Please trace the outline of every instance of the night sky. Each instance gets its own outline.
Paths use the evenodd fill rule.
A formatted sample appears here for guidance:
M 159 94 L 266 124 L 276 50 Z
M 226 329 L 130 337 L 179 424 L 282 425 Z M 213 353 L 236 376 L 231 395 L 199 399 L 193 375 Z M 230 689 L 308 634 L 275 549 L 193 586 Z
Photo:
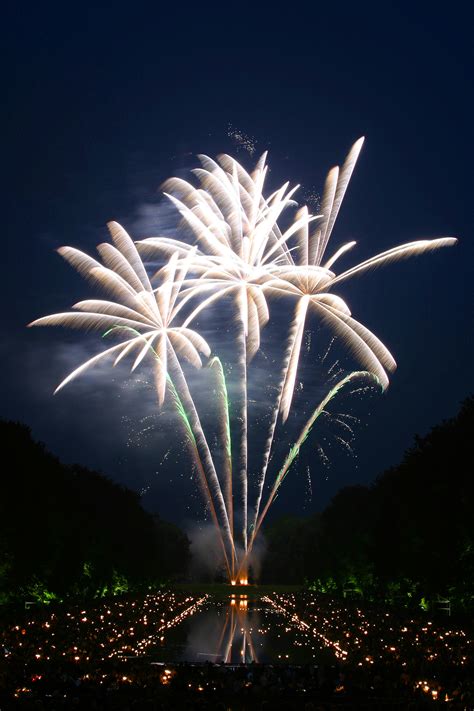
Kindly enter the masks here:
M 145 493 L 144 504 L 164 517 L 185 524 L 202 513 L 179 442 L 169 454 L 170 434 L 163 416 L 141 421 L 156 409 L 142 369 L 138 380 L 105 368 L 76 382 L 53 399 L 54 387 L 99 344 L 100 337 L 59 329 L 25 329 L 27 323 L 40 316 L 64 310 L 83 298 L 93 298 L 94 291 L 53 251 L 64 243 L 94 254 L 95 245 L 108 239 L 105 222 L 117 219 L 136 239 L 153 235 L 172 213 L 158 192 L 162 181 L 175 174 L 185 178 L 198 163 L 195 154 L 229 152 L 250 169 L 260 153 L 269 149 L 270 184 L 301 183 L 300 200 L 321 192 L 327 170 L 342 161 L 353 142 L 362 134 L 367 138 L 331 239 L 333 248 L 354 238 L 358 244 L 343 263 L 344 268 L 395 245 L 416 239 L 449 236 L 459 237 L 458 246 L 392 265 L 343 284 L 337 292 L 346 299 L 355 317 L 376 333 L 393 353 L 399 365 L 387 393 L 356 405 L 361 421 L 351 457 L 336 451 L 329 469 L 316 459 L 314 446 L 286 481 L 275 511 L 302 514 L 321 509 L 342 485 L 367 482 L 399 460 L 416 435 L 456 413 L 462 400 L 473 391 L 472 367 L 473 245 L 472 194 L 473 63 L 469 21 L 452 4 L 439 11 L 432 5 L 351 5 L 322 11 L 295 6 L 270 19 L 254 9 L 232 6 L 218 12 L 176 5 L 172 9 L 155 4 L 140 12 L 130 5 L 84 7 L 49 4 L 40 8 L 29 3 L 3 13 L 3 228 L 1 416 L 28 423 L 35 437 L 66 462 L 80 462 Z M 244 134 L 257 149 L 253 157 L 234 133 Z M 306 466 L 311 465 L 312 499 L 307 496 Z M 271 328 L 282 343 L 285 331 L 276 323 Z

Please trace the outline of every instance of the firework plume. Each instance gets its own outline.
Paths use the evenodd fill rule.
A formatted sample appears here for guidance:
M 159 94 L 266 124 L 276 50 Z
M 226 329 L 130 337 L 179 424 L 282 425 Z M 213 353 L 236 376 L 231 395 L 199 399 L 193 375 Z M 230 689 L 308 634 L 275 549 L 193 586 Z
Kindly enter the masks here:
M 165 194 L 181 215 L 181 226 L 192 239 L 153 237 L 135 243 L 118 223 L 109 223 L 112 242 L 99 245 L 100 262 L 69 246 L 58 252 L 84 276 L 109 295 L 109 300 L 93 299 L 74 304 L 73 311 L 39 318 L 30 325 L 57 325 L 100 330 L 121 340 L 79 366 L 60 383 L 58 390 L 104 358 L 114 356 L 114 365 L 127 356 L 133 356 L 132 371 L 148 358 L 153 364 L 159 406 L 163 405 L 167 392 L 180 418 L 198 473 L 198 480 L 221 543 L 223 559 L 229 578 L 246 580 L 253 544 L 267 513 L 312 427 L 341 389 L 356 378 L 373 379 L 384 389 L 397 363 L 376 335 L 353 317 L 345 300 L 333 291 L 335 286 L 372 268 L 456 243 L 452 237 L 415 241 L 392 248 L 337 274 L 333 269 L 340 258 L 356 245 L 349 241 L 327 257 L 330 238 L 363 143 L 362 137 L 354 144 L 341 168 L 330 170 L 324 188 L 320 214 L 312 215 L 306 206 L 298 206 L 294 198 L 298 187 L 285 182 L 278 190 L 266 191 L 268 168 L 264 153 L 250 174 L 233 158 L 224 154 L 215 160 L 200 155 L 202 167 L 193 171 L 197 184 L 173 177 L 165 183 Z M 285 423 L 292 407 L 302 346 L 309 317 L 325 324 L 365 369 L 340 377 L 316 406 L 272 482 L 267 475 L 279 416 Z M 248 451 L 248 369 L 261 344 L 261 333 L 269 318 L 269 301 L 281 296 L 294 301 L 294 314 L 288 330 L 287 344 L 257 482 L 257 495 L 249 522 Z M 239 444 L 237 453 L 232 452 L 231 421 L 225 367 L 216 355 L 208 363 L 214 379 L 215 405 L 223 462 L 219 473 L 199 415 L 199 404 L 195 402 L 182 367 L 183 359 L 199 370 L 212 353 L 206 341 L 191 325 L 200 313 L 229 296 L 234 306 L 237 371 Z M 150 277 L 141 256 L 166 263 Z M 235 507 L 239 503 L 241 554 L 234 538 Z M 269 483 L 268 495 L 264 503 L 265 484 Z

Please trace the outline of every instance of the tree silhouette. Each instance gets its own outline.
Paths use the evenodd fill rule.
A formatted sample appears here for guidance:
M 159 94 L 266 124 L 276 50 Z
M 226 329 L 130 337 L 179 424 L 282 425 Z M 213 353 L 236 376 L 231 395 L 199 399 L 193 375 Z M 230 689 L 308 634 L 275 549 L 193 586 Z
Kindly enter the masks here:
M 0 441 L 5 460 L 9 463 L 0 477 L 0 594 L 4 600 L 20 595 L 42 599 L 72 595 L 100 595 L 155 584 L 185 572 L 189 555 L 189 541 L 177 528 L 146 512 L 141 506 L 138 494 L 95 472 L 79 466 L 67 467 L 32 439 L 30 430 L 25 425 L 1 421 L 0 426 Z
M 309 519 L 286 519 L 267 531 L 269 554 L 264 567 L 264 577 L 274 580 L 269 566 L 277 560 L 282 582 L 308 581 L 318 590 L 377 597 L 418 606 L 423 597 L 435 602 L 438 597 L 447 597 L 461 609 L 471 609 L 474 605 L 473 575 L 474 571 L 474 495 L 472 434 L 474 430 L 474 396 L 463 401 L 459 414 L 435 427 L 424 437 L 415 436 L 415 443 L 405 454 L 401 463 L 380 475 L 371 487 L 355 486 L 343 488 L 322 513 Z

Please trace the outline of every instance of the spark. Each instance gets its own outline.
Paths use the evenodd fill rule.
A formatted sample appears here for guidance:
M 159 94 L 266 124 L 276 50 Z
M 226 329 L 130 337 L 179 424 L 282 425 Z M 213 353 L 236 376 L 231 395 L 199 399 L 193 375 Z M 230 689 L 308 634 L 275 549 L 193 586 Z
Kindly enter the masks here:
M 336 416 L 332 416 L 331 421 L 334 422 L 338 423 L 344 429 L 349 432 L 352 437 L 354 436 L 354 431 L 350 425 L 348 424 L 343 420 Z
M 334 435 L 335 439 L 346 449 L 351 456 L 354 456 L 354 452 L 348 441 L 337 435 Z
M 309 493 L 309 497 L 312 498 L 312 486 L 311 471 L 309 466 L 307 466 L 306 470 L 308 486 Z
M 230 122 L 228 125 L 227 136 L 233 139 L 238 147 L 244 148 L 252 157 L 256 150 L 256 145 L 257 141 L 252 137 L 249 136 L 239 129 L 235 128 Z
M 329 460 L 321 445 L 317 444 L 317 450 L 320 457 L 324 466 L 327 467 L 329 466 Z

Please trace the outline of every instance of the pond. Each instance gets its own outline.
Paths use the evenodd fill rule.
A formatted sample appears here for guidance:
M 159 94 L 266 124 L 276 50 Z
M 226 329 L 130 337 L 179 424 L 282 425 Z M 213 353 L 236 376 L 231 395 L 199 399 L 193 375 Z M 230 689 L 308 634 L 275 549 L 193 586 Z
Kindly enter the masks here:
M 279 663 L 304 664 L 314 662 L 316 655 L 315 649 L 302 641 L 298 628 L 288 622 L 265 598 L 253 599 L 245 595 L 236 595 L 223 600 L 209 599 L 202 604 L 195 613 L 187 617 L 177 626 L 170 629 L 161 645 L 153 650 L 152 656 L 156 656 L 157 661 L 176 662 L 209 662 L 230 664 L 249 663 Z

